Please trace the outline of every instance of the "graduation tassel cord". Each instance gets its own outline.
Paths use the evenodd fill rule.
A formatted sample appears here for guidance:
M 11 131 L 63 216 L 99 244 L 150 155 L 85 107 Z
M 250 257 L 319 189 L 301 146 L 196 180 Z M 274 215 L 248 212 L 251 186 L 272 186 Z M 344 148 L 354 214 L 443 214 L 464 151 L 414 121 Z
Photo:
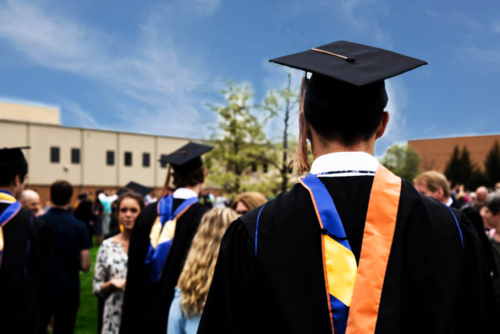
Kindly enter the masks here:
M 171 164 L 169 164 L 168 167 L 166 180 L 164 185 L 161 191 L 160 198 L 165 197 L 163 196 L 168 195 L 169 188 L 171 175 Z
M 293 158 L 293 163 L 294 167 L 298 168 L 300 173 L 310 170 L 311 166 L 308 158 L 307 135 L 307 122 L 304 115 L 304 102 L 306 89 L 308 81 L 306 72 L 302 80 L 301 85 L 300 99 L 299 122 L 299 129 L 300 133 L 297 148 Z

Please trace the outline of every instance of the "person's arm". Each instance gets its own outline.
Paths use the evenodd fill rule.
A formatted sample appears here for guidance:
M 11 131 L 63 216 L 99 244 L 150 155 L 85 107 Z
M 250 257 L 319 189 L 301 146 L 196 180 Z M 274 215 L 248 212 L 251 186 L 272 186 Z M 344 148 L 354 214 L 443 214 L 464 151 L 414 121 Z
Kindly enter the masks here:
M 80 251 L 80 268 L 84 273 L 88 273 L 90 268 L 91 263 L 90 258 L 90 253 L 89 249 L 85 249 Z
M 101 296 L 105 299 L 116 289 L 122 290 L 124 291 L 125 290 L 126 280 L 124 279 L 111 279 L 111 280 L 102 284 L 99 292 L 100 296 Z

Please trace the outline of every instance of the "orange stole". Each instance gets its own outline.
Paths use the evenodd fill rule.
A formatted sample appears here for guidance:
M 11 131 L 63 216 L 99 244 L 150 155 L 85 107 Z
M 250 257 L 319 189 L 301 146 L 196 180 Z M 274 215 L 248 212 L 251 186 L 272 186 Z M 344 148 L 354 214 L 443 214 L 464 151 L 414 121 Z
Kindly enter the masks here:
M 359 263 L 347 323 L 346 334 L 370 334 L 375 332 L 381 295 L 396 224 L 401 188 L 401 179 L 381 165 L 379 165 L 375 175 L 370 195 Z M 322 237 L 322 251 L 325 281 L 332 332 L 334 334 L 334 329 L 330 302 L 327 271 L 325 256 L 325 245 Z M 321 219 L 314 198 L 311 194 L 316 213 L 322 229 Z M 299 179 L 306 189 L 311 193 L 310 189 Z
M 346 334 L 365 334 L 374 333 L 377 321 L 381 295 L 396 225 L 401 189 L 401 179 L 381 165 L 379 165 L 373 182 L 367 214 L 359 263 L 348 320 Z

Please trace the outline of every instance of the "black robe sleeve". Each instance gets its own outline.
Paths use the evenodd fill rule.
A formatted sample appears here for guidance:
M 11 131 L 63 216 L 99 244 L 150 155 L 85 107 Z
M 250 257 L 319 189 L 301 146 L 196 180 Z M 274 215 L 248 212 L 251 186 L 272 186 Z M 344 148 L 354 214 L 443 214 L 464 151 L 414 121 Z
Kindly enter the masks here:
M 198 332 L 202 334 L 215 333 L 256 333 L 250 320 L 257 316 L 256 301 L 258 291 L 256 280 L 257 276 L 256 263 L 254 252 L 254 239 L 240 219 L 230 225 L 223 238 L 217 263 L 212 283 L 203 313 Z
M 464 242 L 464 262 L 462 279 L 457 310 L 456 325 L 457 333 L 500 333 L 500 314 L 495 299 L 493 286 L 491 276 L 483 247 L 474 225 L 471 221 L 465 214 L 461 214 L 454 210 L 460 221 L 460 226 Z

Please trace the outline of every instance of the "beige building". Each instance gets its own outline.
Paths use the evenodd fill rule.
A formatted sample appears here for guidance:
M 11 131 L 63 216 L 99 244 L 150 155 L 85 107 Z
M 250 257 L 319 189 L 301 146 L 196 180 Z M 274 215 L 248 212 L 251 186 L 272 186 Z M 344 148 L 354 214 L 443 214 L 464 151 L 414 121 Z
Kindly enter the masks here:
M 24 151 L 30 167 L 28 181 L 29 187 L 37 190 L 42 198 L 42 203 L 49 199 L 49 186 L 56 180 L 67 180 L 76 187 L 75 196 L 81 191 L 93 191 L 103 188 L 115 190 L 131 181 L 155 188 L 161 188 L 165 180 L 167 168 L 158 162 L 161 156 L 172 152 L 189 142 L 189 139 L 141 134 L 66 127 L 60 126 L 58 109 L 35 107 L 4 103 L 0 103 L 0 147 L 31 146 L 30 150 Z

